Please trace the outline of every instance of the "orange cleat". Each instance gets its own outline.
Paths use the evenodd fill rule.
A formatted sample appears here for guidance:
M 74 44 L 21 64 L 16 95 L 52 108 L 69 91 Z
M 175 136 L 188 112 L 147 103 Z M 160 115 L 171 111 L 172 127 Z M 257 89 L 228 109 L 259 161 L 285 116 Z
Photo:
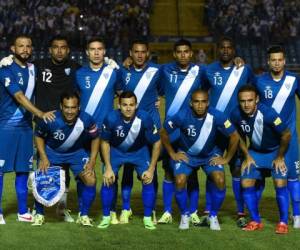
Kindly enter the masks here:
M 259 223 L 255 221 L 251 221 L 243 228 L 241 229 L 244 231 L 251 231 L 262 230 L 263 228 L 263 224 L 261 223 Z
M 283 222 L 281 222 L 277 224 L 275 232 L 278 234 L 287 234 L 288 232 L 288 225 Z

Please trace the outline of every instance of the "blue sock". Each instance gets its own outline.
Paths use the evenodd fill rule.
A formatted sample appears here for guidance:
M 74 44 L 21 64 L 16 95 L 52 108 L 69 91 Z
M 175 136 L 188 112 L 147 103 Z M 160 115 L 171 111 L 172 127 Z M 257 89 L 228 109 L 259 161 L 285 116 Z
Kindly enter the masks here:
M 2 173 L 0 173 L 0 214 L 3 214 L 2 205 L 2 198 L 3 186 L 3 182 L 4 174 Z
M 280 222 L 284 222 L 284 223 L 288 224 L 288 217 L 289 203 L 288 190 L 286 186 L 284 187 L 276 187 L 276 198 L 279 210 L 280 216 Z
M 102 204 L 103 216 L 110 216 L 110 210 L 112 205 L 114 193 L 115 193 L 115 184 L 108 186 L 102 185 L 101 190 L 101 198 Z
M 182 215 L 189 214 L 188 203 L 187 205 L 188 197 L 187 189 L 185 188 L 181 189 L 176 189 L 175 191 L 175 195 L 176 201 L 179 207 L 181 214 Z
M 142 197 L 144 208 L 144 216 L 148 217 L 152 215 L 153 207 L 155 196 L 155 194 L 153 182 L 149 184 L 143 184 L 142 187 Z
M 113 197 L 112 204 L 110 210 L 111 211 L 116 212 L 117 203 L 118 191 L 119 184 L 118 183 L 118 178 L 116 175 L 115 184 L 114 182 L 115 186 L 115 190 L 114 188 L 115 191 Z
M 156 208 L 157 195 L 158 191 L 158 179 L 157 172 L 157 168 L 155 168 L 155 170 L 153 178 L 153 182 L 155 195 L 153 205 L 153 210 L 157 209 Z
M 197 178 L 188 179 L 187 184 L 187 191 L 189 199 L 189 210 L 190 214 L 195 212 L 198 210 L 199 192 L 199 184 L 197 176 L 195 177 Z
M 211 210 L 212 202 L 211 187 L 213 184 L 213 182 L 208 179 L 210 178 L 207 178 L 206 181 L 206 201 L 205 208 L 204 210 L 208 212 Z
M 15 186 L 17 196 L 18 204 L 18 213 L 20 214 L 24 214 L 28 212 L 27 204 L 28 192 L 27 184 L 28 178 L 28 173 L 24 173 L 26 172 L 22 173 L 16 173 Z
M 90 214 L 89 213 L 90 208 L 95 198 L 96 194 L 96 186 L 87 186 L 85 184 L 82 193 L 82 207 L 80 211 L 80 215 L 82 216 Z
M 210 213 L 210 216 L 217 216 L 218 213 L 225 198 L 226 188 L 222 189 L 217 188 L 214 183 L 212 183 L 210 192 L 211 192 L 212 201 Z
M 163 183 L 163 198 L 164 208 L 164 212 L 167 212 L 172 213 L 172 203 L 174 191 L 174 183 L 172 181 L 164 180 Z
M 35 200 L 35 205 L 36 213 L 42 215 L 44 215 L 44 206 L 42 204 Z
M 287 185 L 289 193 L 290 193 L 291 201 L 292 202 L 293 216 L 297 216 L 300 215 L 300 183 L 297 178 L 296 180 L 288 180 L 288 185 Z
M 243 188 L 243 196 L 247 207 L 250 214 L 251 219 L 259 223 L 261 222 L 261 219 L 259 214 L 257 198 L 256 192 L 256 188 L 254 185 L 253 187 Z
M 237 205 L 237 213 L 239 214 L 244 213 L 244 201 L 242 191 L 241 182 L 240 178 L 232 177 L 232 188 L 234 195 L 235 200 Z
M 124 167 L 122 181 L 122 186 L 121 190 L 122 196 L 122 209 L 130 210 L 130 205 L 131 193 L 133 185 L 133 173 L 134 167 L 130 164 L 125 164 Z
M 257 183 L 256 188 L 256 192 L 258 207 L 260 203 L 260 202 L 265 186 L 265 178 L 263 179 L 258 182 Z
M 82 194 L 84 187 L 84 183 L 81 181 L 79 177 L 76 177 L 77 188 L 77 192 L 78 206 L 78 211 L 81 211 L 82 209 Z

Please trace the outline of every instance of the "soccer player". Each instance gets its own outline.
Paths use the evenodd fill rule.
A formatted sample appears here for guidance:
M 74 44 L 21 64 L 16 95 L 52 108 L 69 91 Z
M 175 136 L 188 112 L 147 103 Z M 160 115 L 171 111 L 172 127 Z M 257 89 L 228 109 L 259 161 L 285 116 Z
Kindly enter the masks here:
M 160 95 L 164 95 L 166 100 L 165 107 L 165 112 L 166 118 L 174 116 L 181 108 L 188 107 L 191 94 L 193 91 L 201 86 L 201 78 L 202 70 L 200 66 L 196 65 L 191 62 L 193 54 L 191 43 L 187 40 L 181 39 L 174 44 L 173 54 L 175 61 L 161 66 L 160 71 L 160 78 L 159 85 Z M 172 222 L 172 201 L 174 193 L 174 181 L 173 170 L 170 168 L 168 155 L 163 160 L 163 166 L 165 173 L 163 184 L 163 194 L 164 212 L 162 216 L 158 221 L 158 223 L 166 224 Z M 188 183 L 188 189 L 190 201 L 190 217 L 193 223 L 199 223 L 200 220 L 197 214 L 199 194 L 199 185 L 197 177 L 197 172 L 195 171 L 190 177 Z M 171 141 L 176 141 L 179 137 L 179 129 L 171 135 Z
M 34 63 L 37 69 L 37 76 L 35 94 L 35 105 L 43 111 L 60 110 L 60 96 L 67 91 L 71 91 L 75 89 L 75 72 L 81 66 L 76 62 L 68 58 L 70 51 L 67 38 L 58 34 L 50 40 L 49 47 L 50 58 L 46 58 L 37 60 Z M 66 166 L 64 169 L 66 173 L 66 190 L 62 198 L 58 203 L 56 212 L 58 216 L 63 216 L 65 222 L 74 222 L 74 220 L 70 214 L 70 210 L 67 209 L 67 196 L 70 180 L 69 168 Z
M 160 153 L 160 139 L 158 131 L 150 115 L 144 111 L 137 109 L 137 99 L 133 92 L 125 91 L 119 96 L 119 109 L 112 112 L 107 116 L 103 124 L 100 136 L 101 140 L 101 152 L 105 163 L 103 178 L 104 185 L 102 185 L 101 194 L 103 213 L 103 218 L 98 227 L 102 229 L 107 228 L 111 223 L 110 211 L 114 197 L 116 185 L 115 180 L 121 165 L 127 163 L 134 165 L 136 171 L 142 182 L 142 198 L 144 206 L 144 218 L 143 220 L 145 228 L 151 230 L 156 229 L 151 218 L 155 196 L 153 181 L 153 176 L 158 158 Z M 152 145 L 152 152 L 151 156 L 148 148 L 148 144 Z
M 299 160 L 298 143 L 296 127 L 296 112 L 295 95 L 300 96 L 300 80 L 298 76 L 290 72 L 285 70 L 285 54 L 284 49 L 280 46 L 273 46 L 268 49 L 268 63 L 270 71 L 261 75 L 258 77 L 255 85 L 258 91 L 261 102 L 267 106 L 274 108 L 277 113 L 281 116 L 282 120 L 287 122 L 292 136 L 286 155 L 286 165 L 290 166 L 288 173 L 288 189 L 290 194 L 293 211 L 293 228 L 300 228 L 300 185 L 298 177 L 299 177 Z
M 132 60 L 132 64 L 129 68 L 121 67 L 120 74 L 120 81 L 121 85 L 120 87 L 122 91 L 133 91 L 137 98 L 137 104 L 139 108 L 148 112 L 154 121 L 156 128 L 160 129 L 161 127 L 159 111 L 156 105 L 158 98 L 159 65 L 153 63 L 149 61 L 149 44 L 144 40 L 134 40 L 130 50 L 130 56 Z M 130 203 L 131 190 L 133 185 L 133 166 L 125 165 L 122 180 L 122 198 L 123 202 L 122 207 L 122 212 L 120 218 L 120 224 L 128 223 L 130 214 L 131 214 Z M 153 180 L 156 194 L 158 185 L 157 180 L 157 172 L 155 171 Z M 156 219 L 155 212 L 153 210 L 153 220 L 155 223 Z M 117 222 L 113 217 L 111 223 L 114 224 Z
M 241 133 L 242 137 L 248 137 L 250 144 L 248 150 L 243 142 L 242 150 L 245 155 L 245 160 L 243 161 L 241 170 L 242 176 L 243 196 L 251 216 L 251 220 L 243 230 L 248 231 L 261 230 L 263 226 L 258 208 L 259 204 L 255 186 L 256 180 L 263 178 L 264 172 L 267 171 L 272 173 L 276 194 L 276 198 L 280 214 L 280 221 L 276 227 L 276 233 L 283 234 L 288 233 L 288 213 L 289 201 L 287 186 L 287 173 L 290 166 L 286 165 L 287 159 L 286 152 L 289 146 L 289 142 L 291 138 L 291 134 L 287 123 L 283 122 L 280 117 L 273 108 L 264 105 L 260 103 L 257 91 L 255 87 L 251 85 L 245 85 L 240 88 L 238 94 L 239 106 L 231 112 L 231 120 Z
M 28 192 L 27 183 L 29 170 L 32 170 L 33 158 L 33 145 L 32 118 L 32 114 L 46 121 L 50 121 L 54 119 L 54 112 L 43 112 L 34 106 L 31 101 L 35 85 L 35 70 L 34 65 L 27 63 L 32 53 L 32 42 L 30 37 L 26 35 L 18 35 L 14 40 L 11 49 L 14 55 L 12 64 L 6 67 L 0 69 L 1 94 L 0 101 L 0 138 L 1 142 L 0 147 L 0 202 L 2 197 L 3 181 L 3 174 L 9 172 L 16 171 L 16 176 L 15 185 L 18 203 L 18 221 L 31 222 L 33 218 L 27 210 L 27 200 Z M 0 215 L 0 224 L 5 224 L 1 208 Z
M 80 112 L 80 102 L 79 95 L 75 92 L 66 92 L 61 95 L 61 111 L 56 111 L 56 117 L 54 121 L 49 123 L 41 122 L 37 124 L 35 131 L 35 139 L 37 148 L 39 155 L 39 160 L 38 167 L 40 171 L 46 172 L 49 167 L 54 166 L 60 166 L 68 164 L 74 175 L 79 177 L 81 182 L 82 194 L 82 203 L 80 207 L 80 218 L 79 223 L 85 226 L 92 226 L 91 220 L 88 216 L 88 212 L 96 194 L 95 189 L 96 179 L 94 169 L 96 162 L 97 155 L 99 151 L 99 136 L 97 126 L 91 116 L 84 112 Z M 44 213 L 43 206 L 36 201 L 36 213 L 34 220 L 33 226 L 41 226 L 44 222 Z
M 187 179 L 193 170 L 197 169 L 201 166 L 206 174 L 210 177 L 214 184 L 210 190 L 212 197 L 212 204 L 209 216 L 210 230 L 221 230 L 218 220 L 217 215 L 225 197 L 226 190 L 225 185 L 224 165 L 230 161 L 236 150 L 239 142 L 239 136 L 233 125 L 223 113 L 213 108 L 209 107 L 209 100 L 208 91 L 199 89 L 193 92 L 191 98 L 190 107 L 181 110 L 173 116 L 167 118 L 161 133 L 162 142 L 171 158 L 171 163 L 175 177 L 176 183 L 176 190 L 175 195 L 181 214 L 181 219 L 179 229 L 189 229 L 189 210 L 187 204 L 187 191 L 186 187 Z M 226 155 L 224 157 L 222 151 L 216 144 L 217 135 L 219 131 L 228 137 L 229 142 Z M 174 148 L 170 141 L 169 135 L 177 129 L 180 129 L 180 138 L 177 149 Z
M 254 81 L 254 76 L 251 69 L 248 65 L 244 65 L 238 68 L 237 67 L 234 62 L 235 52 L 235 46 L 233 40 L 228 37 L 224 37 L 219 40 L 217 49 L 219 58 L 220 59 L 210 64 L 205 68 L 205 72 L 203 75 L 203 83 L 204 87 L 210 90 L 210 105 L 220 111 L 225 113 L 229 117 L 231 112 L 238 104 L 237 101 L 237 92 L 240 87 L 246 84 Z M 232 176 L 232 187 L 237 206 L 238 223 L 241 227 L 246 225 L 246 222 L 244 210 L 244 202 L 242 194 L 240 179 L 240 165 L 236 166 L 237 159 L 236 155 L 229 164 Z M 205 210 L 208 214 L 211 204 L 211 200 L 210 189 L 213 184 L 208 178 L 206 182 L 206 206 Z M 226 148 L 226 140 L 228 139 L 220 137 L 218 141 L 220 146 L 225 150 Z

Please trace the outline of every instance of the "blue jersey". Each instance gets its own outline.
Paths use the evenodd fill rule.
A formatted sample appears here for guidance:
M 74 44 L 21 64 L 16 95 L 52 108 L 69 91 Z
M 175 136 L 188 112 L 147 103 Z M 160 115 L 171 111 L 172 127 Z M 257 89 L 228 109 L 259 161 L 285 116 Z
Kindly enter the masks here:
M 167 118 L 164 124 L 164 128 L 166 129 L 169 134 L 176 130 L 176 129 L 180 129 L 179 149 L 194 157 L 204 158 L 208 157 L 217 152 L 220 153 L 220 151 L 216 145 L 217 130 L 227 136 L 236 131 L 234 127 L 226 116 L 221 112 L 213 108 L 209 108 L 205 117 L 201 118 L 197 117 L 194 113 L 191 108 L 186 108 L 177 113 L 176 115 L 170 118 Z
M 229 116 L 231 112 L 238 104 L 237 94 L 240 87 L 248 83 L 252 83 L 254 79 L 253 73 L 251 69 L 247 64 L 243 66 L 238 69 L 233 65 L 227 68 L 224 68 L 219 61 L 217 61 L 205 67 L 205 72 L 203 75 L 203 82 L 204 88 L 210 89 L 210 106 L 214 107 L 218 110 L 227 114 Z
M 44 139 L 45 141 L 45 145 L 56 152 L 61 154 L 70 153 L 86 148 L 88 142 L 90 142 L 94 138 L 99 137 L 98 128 L 93 119 L 90 115 L 84 112 L 80 113 L 76 121 L 71 126 L 65 122 L 61 112 L 58 111 L 54 113 L 56 117 L 54 121 L 46 123 L 44 121 L 40 121 L 37 125 L 35 129 L 35 135 Z
M 296 133 L 296 110 L 295 95 L 300 95 L 300 81 L 299 77 L 292 73 L 287 71 L 285 71 L 283 76 L 280 81 L 275 81 L 272 77 L 270 73 L 266 73 L 258 77 L 255 84 L 260 96 L 260 101 L 267 106 L 274 108 L 283 120 L 288 123 L 292 133 Z
M 104 64 L 100 69 L 96 71 L 88 66 L 80 68 L 76 73 L 76 83 L 81 95 L 81 109 L 92 116 L 96 122 L 99 128 L 102 125 L 104 118 L 107 114 L 113 110 L 113 102 L 115 93 L 117 89 L 117 75 L 116 70 L 110 68 L 108 65 Z
M 181 108 L 185 108 L 189 106 L 191 95 L 193 91 L 201 87 L 201 80 L 202 69 L 197 65 L 191 63 L 187 70 L 182 70 L 175 61 L 174 63 L 165 64 L 161 66 L 160 71 L 160 78 L 159 85 L 160 95 L 164 95 L 166 100 L 165 107 L 165 111 L 166 117 L 171 117 L 175 115 Z
M 26 67 L 22 67 L 17 64 L 14 61 L 10 66 L 4 67 L 0 69 L 0 127 L 3 129 L 14 129 L 15 127 L 22 128 L 32 128 L 32 117 L 31 113 L 22 108 L 20 104 L 14 99 L 14 95 L 21 90 L 30 101 L 32 98 L 35 85 L 35 72 L 34 65 L 30 64 Z
M 115 148 L 123 152 L 131 152 L 136 151 L 148 145 L 148 144 L 152 144 L 159 140 L 159 134 L 157 129 L 152 119 L 149 114 L 144 111 L 140 110 L 137 111 L 135 117 L 128 122 L 124 120 L 120 111 L 119 110 L 115 110 L 106 117 L 104 122 L 100 133 L 100 137 L 104 140 L 109 142 L 111 147 Z
M 121 90 L 126 91 L 133 91 L 137 98 L 138 107 L 146 111 L 150 111 L 156 109 L 155 104 L 158 98 L 158 91 L 159 69 L 159 65 L 149 62 L 148 62 L 144 68 L 140 70 L 136 69 L 132 66 L 128 69 L 123 67 L 120 70 L 121 77 L 120 78 L 120 86 Z
M 283 122 L 279 115 L 277 114 L 275 110 L 262 104 L 258 104 L 256 112 L 250 116 L 245 115 L 240 109 L 239 107 L 233 110 L 230 117 L 232 122 L 240 131 L 241 135 L 249 137 L 250 144 L 249 148 L 259 152 L 268 152 L 276 150 L 279 148 L 281 135 L 283 131 L 287 129 L 287 123 Z

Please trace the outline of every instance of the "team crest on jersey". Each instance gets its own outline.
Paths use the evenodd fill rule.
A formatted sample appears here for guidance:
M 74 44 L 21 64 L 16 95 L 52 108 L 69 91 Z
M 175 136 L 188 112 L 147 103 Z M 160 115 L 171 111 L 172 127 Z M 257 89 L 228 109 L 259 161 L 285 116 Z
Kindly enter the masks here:
M 192 69 L 191 72 L 192 76 L 196 76 L 197 74 L 197 70 L 196 69 Z
M 262 119 L 258 119 L 257 122 L 257 123 L 260 127 L 263 123 L 263 120 Z
M 29 70 L 30 74 L 30 75 L 34 76 L 34 74 L 33 70 Z
M 289 83 L 285 83 L 285 87 L 289 90 L 291 88 L 291 84 Z
M 106 80 L 109 76 L 109 74 L 108 73 L 104 73 L 103 75 Z
M 65 68 L 64 70 L 66 75 L 68 75 L 66 76 L 70 75 L 71 71 L 71 68 Z
M 9 77 L 6 77 L 5 80 L 5 87 L 8 87 L 10 85 L 10 81 L 11 82 Z
M 152 73 L 150 72 L 146 72 L 146 78 L 149 79 L 151 77 Z

